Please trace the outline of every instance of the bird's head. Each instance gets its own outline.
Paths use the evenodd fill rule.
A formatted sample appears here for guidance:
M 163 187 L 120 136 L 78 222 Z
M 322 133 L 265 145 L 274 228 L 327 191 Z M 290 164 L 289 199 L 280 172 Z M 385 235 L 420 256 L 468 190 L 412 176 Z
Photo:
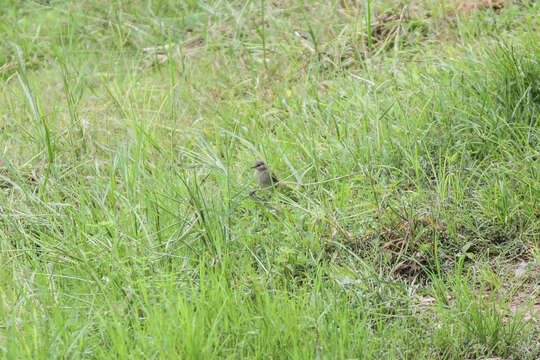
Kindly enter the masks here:
M 256 170 L 256 171 L 260 172 L 268 170 L 268 168 L 266 164 L 262 161 L 258 160 L 260 161 L 255 162 L 251 167 L 251 168 Z

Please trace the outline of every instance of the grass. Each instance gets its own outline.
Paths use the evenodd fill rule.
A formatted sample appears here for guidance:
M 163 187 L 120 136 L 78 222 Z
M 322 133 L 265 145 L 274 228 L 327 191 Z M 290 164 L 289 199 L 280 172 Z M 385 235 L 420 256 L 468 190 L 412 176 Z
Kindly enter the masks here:
M 0 11 L 0 257 L 0 352 L 4 358 L 261 358 L 455 359 L 474 358 L 536 359 L 540 357 L 538 307 L 540 200 L 540 27 L 537 2 L 508 2 L 502 10 L 481 9 L 465 14 L 445 2 L 340 1 L 318 2 L 245 1 L 173 1 L 77 2 L 53 1 L 7 1 Z M 266 201 L 248 196 L 255 184 L 249 166 L 256 160 L 265 159 L 281 179 L 316 184 L 264 195 Z M 360 174 L 346 179 L 330 180 L 354 172 Z M 525 264 L 526 272 L 517 276 L 516 268 Z

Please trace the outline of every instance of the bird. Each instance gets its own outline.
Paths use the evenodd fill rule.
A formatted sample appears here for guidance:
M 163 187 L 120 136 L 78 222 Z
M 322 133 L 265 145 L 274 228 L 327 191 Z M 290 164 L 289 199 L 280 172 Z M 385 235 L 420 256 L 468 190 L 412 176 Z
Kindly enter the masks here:
M 298 201 L 297 197 L 292 190 L 292 189 L 285 185 L 290 185 L 294 184 L 299 185 L 299 183 L 286 181 L 280 181 L 275 174 L 271 172 L 267 164 L 260 160 L 258 160 L 250 167 L 255 170 L 255 174 L 260 190 L 273 190 L 273 188 L 279 186 L 281 190 L 280 193 L 287 198 L 294 201 Z M 250 191 L 250 196 L 255 197 L 256 190 Z M 275 211 L 278 209 L 273 207 Z
M 255 170 L 255 174 L 257 178 L 258 185 L 262 188 L 268 188 L 279 185 L 279 181 L 275 174 L 271 172 L 267 165 L 262 161 L 258 160 L 250 167 Z
M 363 170 L 354 172 L 344 175 L 333 178 L 315 182 L 307 183 L 302 183 L 291 181 L 280 181 L 275 174 L 271 172 L 267 164 L 261 160 L 257 160 L 250 168 L 255 169 L 255 173 L 259 185 L 262 189 L 266 189 L 278 186 L 295 185 L 303 187 L 322 184 L 331 182 L 336 181 L 342 179 L 349 178 L 364 173 Z

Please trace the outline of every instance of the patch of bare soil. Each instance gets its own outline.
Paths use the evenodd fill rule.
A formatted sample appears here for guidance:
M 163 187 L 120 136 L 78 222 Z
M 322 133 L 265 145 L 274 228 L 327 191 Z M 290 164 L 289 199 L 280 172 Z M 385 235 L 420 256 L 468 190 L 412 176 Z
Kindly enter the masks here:
M 521 284 L 518 289 L 512 297 L 509 308 L 512 315 L 515 315 L 521 312 L 523 312 L 524 319 L 528 320 L 530 319 L 540 322 L 540 264 L 534 261 L 530 262 L 523 261 L 518 264 L 513 265 L 515 282 Z
M 495 11 L 497 13 L 505 7 L 505 0 L 485 0 L 483 1 L 461 1 L 457 3 L 457 11 L 462 14 L 468 14 L 472 13 L 476 11 L 491 10 Z

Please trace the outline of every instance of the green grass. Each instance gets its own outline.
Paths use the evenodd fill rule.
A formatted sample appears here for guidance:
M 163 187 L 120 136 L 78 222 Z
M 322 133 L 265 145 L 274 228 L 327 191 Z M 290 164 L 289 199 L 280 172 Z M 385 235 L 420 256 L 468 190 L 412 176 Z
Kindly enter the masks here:
M 533 306 L 538 296 L 540 217 L 540 26 L 538 1 L 514 1 L 498 13 L 483 9 L 464 16 L 445 2 L 426 2 L 360 1 L 297 2 L 279 1 L 23 1 L 7 0 L 0 10 L 0 299 L 0 352 L 4 358 L 219 358 L 456 359 L 475 358 L 536 359 L 540 357 L 540 322 Z M 314 185 L 266 194 L 266 201 L 248 195 L 255 185 L 250 164 L 264 158 L 280 178 Z M 516 266 L 528 263 L 526 275 L 516 276 Z M 360 175 L 331 181 L 354 171 Z

